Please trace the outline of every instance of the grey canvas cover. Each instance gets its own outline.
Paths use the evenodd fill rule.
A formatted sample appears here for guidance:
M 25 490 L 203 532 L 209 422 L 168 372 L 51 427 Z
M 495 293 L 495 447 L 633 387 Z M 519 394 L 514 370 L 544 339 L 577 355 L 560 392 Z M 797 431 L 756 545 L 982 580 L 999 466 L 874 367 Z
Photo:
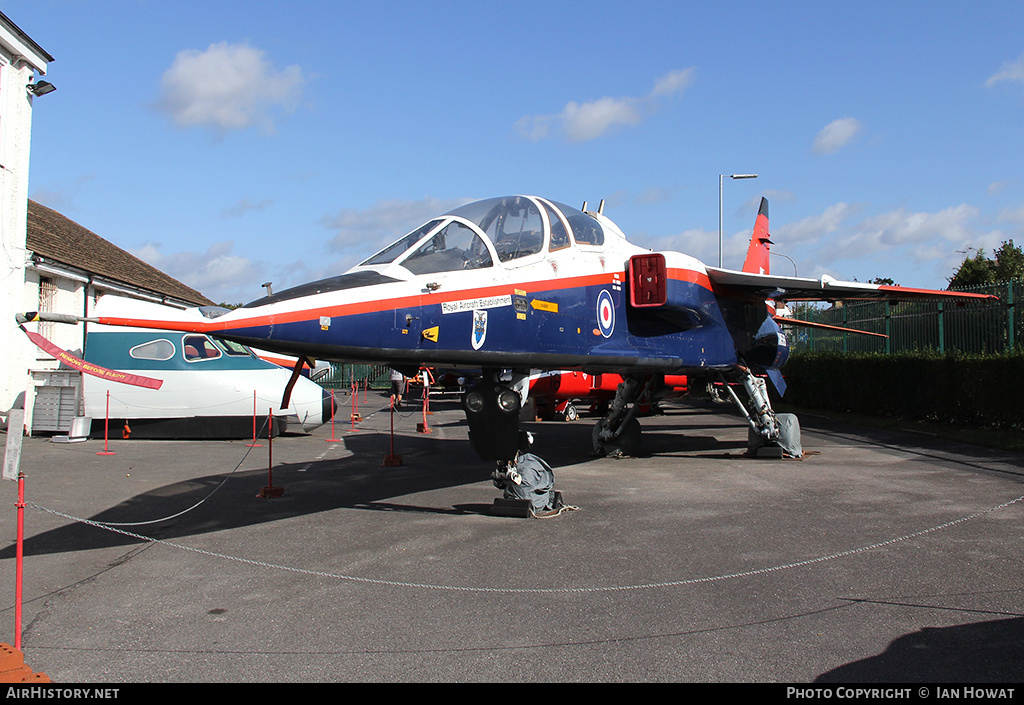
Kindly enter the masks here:
M 520 483 L 516 483 L 510 479 L 505 483 L 504 494 L 506 499 L 524 499 L 531 501 L 531 508 L 536 512 L 554 508 L 555 501 L 554 482 L 554 475 L 552 469 L 542 458 L 530 453 L 520 453 L 516 461 L 515 470 L 521 479 Z

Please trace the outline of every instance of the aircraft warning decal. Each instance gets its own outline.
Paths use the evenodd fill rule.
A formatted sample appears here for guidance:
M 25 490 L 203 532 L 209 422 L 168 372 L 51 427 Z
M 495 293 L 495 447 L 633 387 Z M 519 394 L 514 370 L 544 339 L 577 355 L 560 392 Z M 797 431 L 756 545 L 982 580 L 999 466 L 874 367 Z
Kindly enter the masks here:
M 610 293 L 606 290 L 602 290 L 599 295 L 597 306 L 597 316 L 600 333 L 606 338 L 610 337 L 614 331 L 615 323 L 615 308 Z

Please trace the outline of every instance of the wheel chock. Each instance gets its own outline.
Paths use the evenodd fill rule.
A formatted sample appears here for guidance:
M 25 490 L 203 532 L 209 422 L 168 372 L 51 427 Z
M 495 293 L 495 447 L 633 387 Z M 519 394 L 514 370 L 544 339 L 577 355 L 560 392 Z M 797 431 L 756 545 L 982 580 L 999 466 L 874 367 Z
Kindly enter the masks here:
M 531 502 L 527 499 L 509 499 L 499 498 L 494 500 L 490 513 L 495 516 L 500 516 L 522 518 L 529 518 L 531 515 Z

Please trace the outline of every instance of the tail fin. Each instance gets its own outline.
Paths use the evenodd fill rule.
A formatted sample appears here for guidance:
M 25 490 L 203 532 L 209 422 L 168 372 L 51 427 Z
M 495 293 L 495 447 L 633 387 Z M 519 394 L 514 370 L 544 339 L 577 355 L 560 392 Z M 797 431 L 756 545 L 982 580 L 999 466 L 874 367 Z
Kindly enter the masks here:
M 769 274 L 769 253 L 771 242 L 769 238 L 769 229 L 768 202 L 766 198 L 762 197 L 758 215 L 756 219 L 746 258 L 741 271 L 754 273 Z

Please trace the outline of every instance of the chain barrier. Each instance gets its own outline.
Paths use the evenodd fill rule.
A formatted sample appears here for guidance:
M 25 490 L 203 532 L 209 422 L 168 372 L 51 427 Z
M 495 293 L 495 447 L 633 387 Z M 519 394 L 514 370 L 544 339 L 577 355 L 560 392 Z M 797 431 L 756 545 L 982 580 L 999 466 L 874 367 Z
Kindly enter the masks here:
M 80 518 L 31 503 L 26 506 L 73 521 L 89 525 L 133 538 L 222 560 L 228 560 L 254 566 L 323 578 L 329 578 L 379 586 L 464 592 L 514 594 L 569 594 L 602 593 L 671 588 L 756 576 L 808 566 L 861 554 L 940 531 L 981 517 L 1024 501 L 1024 495 L 984 510 L 928 528 L 876 543 L 809 559 L 759 569 L 704 577 L 633 585 L 556 588 L 531 588 L 458 586 L 375 579 L 270 563 L 196 548 L 119 529 L 119 525 Z

